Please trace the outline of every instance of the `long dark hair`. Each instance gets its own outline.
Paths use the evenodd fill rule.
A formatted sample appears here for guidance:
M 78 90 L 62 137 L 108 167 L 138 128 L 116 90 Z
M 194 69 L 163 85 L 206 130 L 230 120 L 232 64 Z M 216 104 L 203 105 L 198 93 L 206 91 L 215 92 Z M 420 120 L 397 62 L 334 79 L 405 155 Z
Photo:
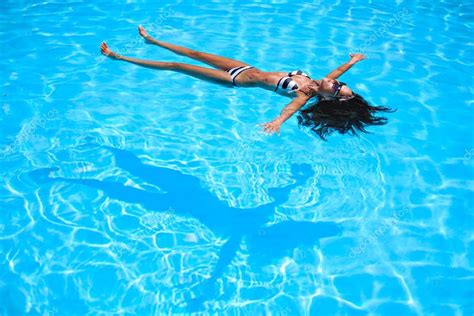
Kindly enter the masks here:
M 379 106 L 372 106 L 362 97 L 354 92 L 354 95 L 348 99 L 342 99 L 338 98 L 326 100 L 320 97 L 312 104 L 302 109 L 297 117 L 299 125 L 308 128 L 324 140 L 335 131 L 341 134 L 347 134 L 354 135 L 359 131 L 367 133 L 365 127 L 371 125 L 383 125 L 387 123 L 386 117 L 377 117 L 373 115 L 377 112 L 393 112 L 395 111 L 387 107 Z

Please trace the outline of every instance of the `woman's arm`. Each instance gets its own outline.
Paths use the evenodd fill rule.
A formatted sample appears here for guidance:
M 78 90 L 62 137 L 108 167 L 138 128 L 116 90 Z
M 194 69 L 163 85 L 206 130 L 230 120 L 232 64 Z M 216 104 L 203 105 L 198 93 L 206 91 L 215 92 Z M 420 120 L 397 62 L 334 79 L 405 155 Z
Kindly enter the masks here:
M 263 126 L 264 131 L 270 134 L 276 133 L 280 134 L 280 126 L 287 120 L 305 104 L 309 98 L 305 94 L 301 93 L 294 99 L 281 111 L 279 116 L 270 122 L 258 125 Z
M 338 78 L 348 70 L 355 64 L 360 61 L 366 58 L 365 55 L 361 54 L 350 54 L 350 61 L 340 66 L 334 70 L 329 74 L 325 77 L 332 79 L 336 79 Z

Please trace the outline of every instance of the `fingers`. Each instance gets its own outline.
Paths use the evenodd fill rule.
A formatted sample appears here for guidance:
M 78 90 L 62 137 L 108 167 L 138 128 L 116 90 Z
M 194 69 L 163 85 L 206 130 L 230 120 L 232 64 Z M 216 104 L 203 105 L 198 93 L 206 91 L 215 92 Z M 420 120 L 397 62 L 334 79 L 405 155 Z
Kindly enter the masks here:
M 257 124 L 257 126 L 263 126 L 263 132 L 267 133 L 267 134 L 271 135 L 275 133 L 277 133 L 280 137 L 280 128 L 279 126 L 275 126 L 270 122 L 268 123 Z
M 273 131 L 272 127 L 270 125 L 266 125 L 263 130 L 268 133 L 272 133 Z
M 103 41 L 100 46 L 101 53 L 105 55 L 106 55 L 105 50 L 106 52 L 107 46 L 107 44 Z
M 270 135 L 274 134 L 276 130 L 274 127 L 270 126 L 265 126 L 263 130 L 266 133 Z
M 358 57 L 362 59 L 364 59 L 367 57 L 363 54 L 359 53 L 349 53 L 349 55 L 351 58 L 356 57 Z
M 268 123 L 264 123 L 262 124 L 258 124 L 259 126 L 263 126 L 263 129 L 262 130 L 266 133 L 271 133 L 271 125 Z
M 272 130 L 267 130 L 263 132 L 268 133 L 266 134 L 270 135 L 274 134 L 274 131 Z

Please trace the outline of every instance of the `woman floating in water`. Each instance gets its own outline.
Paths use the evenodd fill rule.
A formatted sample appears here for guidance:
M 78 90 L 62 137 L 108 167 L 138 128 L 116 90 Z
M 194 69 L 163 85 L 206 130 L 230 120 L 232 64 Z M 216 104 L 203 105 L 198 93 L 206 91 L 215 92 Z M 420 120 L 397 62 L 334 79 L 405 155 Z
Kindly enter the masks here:
M 101 45 L 101 52 L 108 57 L 129 62 L 141 66 L 154 69 L 174 71 L 230 87 L 258 87 L 277 92 L 281 95 L 292 98 L 291 102 L 282 110 L 279 116 L 270 122 L 262 124 L 264 131 L 269 133 L 280 132 L 280 126 L 296 112 L 300 111 L 298 118 L 299 125 L 309 128 L 323 139 L 335 131 L 344 134 L 355 134 L 356 130 L 366 132 L 365 127 L 369 125 L 382 125 L 388 122 L 386 118 L 373 116 L 377 112 L 390 112 L 390 108 L 379 106 L 372 106 L 359 95 L 355 93 L 344 83 L 336 80 L 355 64 L 366 57 L 361 54 L 351 54 L 349 61 L 334 70 L 321 80 L 314 80 L 300 70 L 296 70 L 289 73 L 283 72 L 265 72 L 236 60 L 194 50 L 157 40 L 147 34 L 144 28 L 139 26 L 139 33 L 147 42 L 169 50 L 173 52 L 205 63 L 217 69 L 213 69 L 189 64 L 173 62 L 161 62 L 144 60 L 123 56 L 111 51 L 104 41 Z M 316 97 L 316 101 L 303 108 L 312 97 Z

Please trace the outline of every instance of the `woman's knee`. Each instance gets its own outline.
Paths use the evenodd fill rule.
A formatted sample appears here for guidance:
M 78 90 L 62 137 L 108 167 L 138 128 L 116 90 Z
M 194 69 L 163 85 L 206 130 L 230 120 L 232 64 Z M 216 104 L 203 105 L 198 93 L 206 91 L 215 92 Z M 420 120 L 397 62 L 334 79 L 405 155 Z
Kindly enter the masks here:
M 165 62 L 165 67 L 169 69 L 182 69 L 184 64 L 176 62 Z
M 187 55 L 191 58 L 199 58 L 201 56 L 201 52 L 195 50 L 189 49 L 188 53 Z

